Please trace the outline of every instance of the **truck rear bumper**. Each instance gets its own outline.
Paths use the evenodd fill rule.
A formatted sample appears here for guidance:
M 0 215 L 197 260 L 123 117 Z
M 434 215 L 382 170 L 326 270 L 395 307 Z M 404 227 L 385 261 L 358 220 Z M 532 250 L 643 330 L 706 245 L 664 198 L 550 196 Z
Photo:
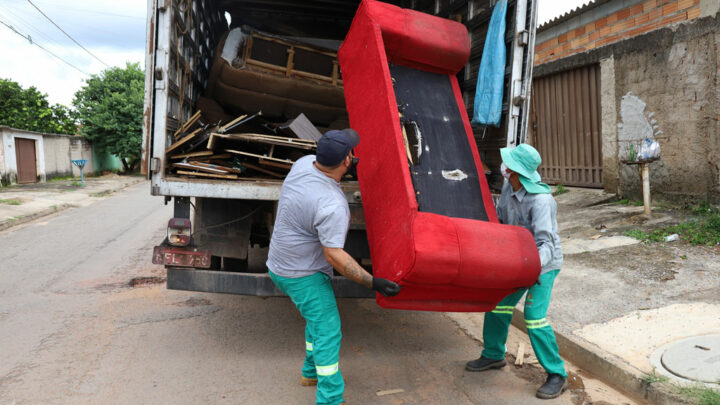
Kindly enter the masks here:
M 247 273 L 205 270 L 190 268 L 184 268 L 168 267 L 167 272 L 167 289 L 184 290 L 217 293 L 224 293 L 261 296 L 285 296 L 274 284 L 267 273 Z M 344 277 L 336 276 L 331 281 L 337 298 L 375 298 L 375 292 L 349 280 Z

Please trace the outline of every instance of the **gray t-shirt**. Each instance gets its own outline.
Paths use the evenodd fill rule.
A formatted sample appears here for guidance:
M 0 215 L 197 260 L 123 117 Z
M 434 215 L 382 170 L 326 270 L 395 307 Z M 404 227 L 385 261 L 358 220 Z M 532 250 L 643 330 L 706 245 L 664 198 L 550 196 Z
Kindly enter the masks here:
M 311 275 L 317 272 L 323 272 L 332 277 L 333 269 L 324 257 L 323 246 L 331 248 L 343 248 L 349 225 L 350 215 L 348 204 L 338 183 L 314 167 L 315 155 L 309 155 L 297 160 L 283 183 L 278 204 L 276 218 L 269 249 L 267 267 L 275 274 L 282 277 L 296 278 Z

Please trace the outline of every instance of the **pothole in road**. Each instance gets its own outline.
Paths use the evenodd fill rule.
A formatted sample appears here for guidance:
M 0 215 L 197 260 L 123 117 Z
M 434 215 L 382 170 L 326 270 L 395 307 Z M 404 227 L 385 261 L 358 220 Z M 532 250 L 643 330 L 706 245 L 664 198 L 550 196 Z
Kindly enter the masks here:
M 163 277 L 151 276 L 153 277 L 136 277 L 130 280 L 128 284 L 131 287 L 141 287 L 165 283 L 167 278 Z
M 694 383 L 703 383 L 717 385 L 720 380 L 720 335 L 707 335 L 689 338 L 671 343 L 659 349 L 651 358 L 651 363 L 660 370 L 665 371 L 675 378 Z

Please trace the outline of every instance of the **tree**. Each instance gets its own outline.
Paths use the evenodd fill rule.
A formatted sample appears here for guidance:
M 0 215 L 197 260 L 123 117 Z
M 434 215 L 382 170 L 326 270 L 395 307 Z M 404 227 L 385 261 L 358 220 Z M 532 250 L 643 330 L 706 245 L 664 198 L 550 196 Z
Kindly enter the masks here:
M 113 67 L 107 69 L 97 75 L 93 75 L 85 81 L 85 85 L 76 93 L 73 103 L 76 109 L 81 127 L 81 133 L 93 143 L 93 147 L 100 152 L 108 152 L 120 158 L 126 171 L 133 171 L 140 160 L 142 139 L 142 121 L 144 74 L 138 63 L 127 63 L 125 68 Z
M 60 133 L 74 135 L 77 131 L 76 122 L 73 112 L 63 105 L 58 104 L 50 105 L 47 99 L 47 95 L 40 92 L 34 87 L 23 89 L 18 83 L 8 79 L 0 79 L 0 124 L 19 129 L 50 133 Z

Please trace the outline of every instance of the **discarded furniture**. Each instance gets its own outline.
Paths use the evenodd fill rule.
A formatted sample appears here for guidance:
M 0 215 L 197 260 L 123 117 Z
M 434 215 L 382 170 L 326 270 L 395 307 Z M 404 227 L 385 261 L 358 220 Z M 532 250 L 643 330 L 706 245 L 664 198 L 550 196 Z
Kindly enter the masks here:
M 462 24 L 380 2 L 366 0 L 361 3 L 339 54 L 351 127 L 359 132 L 361 141 L 356 151 L 360 159 L 358 171 L 374 275 L 398 282 L 403 288 L 399 295 L 392 297 L 377 296 L 378 305 L 387 308 L 438 311 L 491 311 L 501 299 L 520 288 L 532 286 L 539 276 L 540 262 L 533 236 L 524 228 L 499 224 L 456 77 L 457 72 L 467 63 L 470 51 L 468 33 Z

